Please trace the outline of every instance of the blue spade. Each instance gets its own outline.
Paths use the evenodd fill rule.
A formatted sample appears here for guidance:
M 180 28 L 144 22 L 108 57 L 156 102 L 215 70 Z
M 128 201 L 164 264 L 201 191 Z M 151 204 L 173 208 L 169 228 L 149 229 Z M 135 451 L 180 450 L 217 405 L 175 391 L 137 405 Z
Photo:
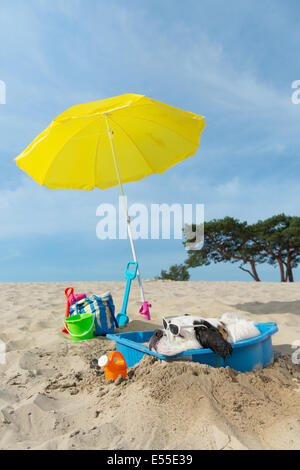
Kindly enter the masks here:
M 126 285 L 121 312 L 117 315 L 116 320 L 118 324 L 119 327 L 122 326 L 126 325 L 129 321 L 129 317 L 128 317 L 126 312 L 127 310 L 127 306 L 130 292 L 131 282 L 136 278 L 138 267 L 138 263 L 136 262 L 128 262 L 125 273 L 125 276 L 127 280 Z M 132 270 L 130 267 L 133 266 Z

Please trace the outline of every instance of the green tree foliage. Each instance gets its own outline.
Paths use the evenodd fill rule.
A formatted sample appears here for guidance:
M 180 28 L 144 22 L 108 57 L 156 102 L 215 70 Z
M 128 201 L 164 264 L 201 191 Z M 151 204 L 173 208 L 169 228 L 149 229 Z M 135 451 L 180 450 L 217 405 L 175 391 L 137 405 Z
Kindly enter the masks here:
M 299 264 L 300 258 L 300 218 L 288 216 L 284 214 L 280 214 L 259 222 L 252 226 L 252 240 L 263 255 L 264 254 L 269 264 L 273 265 L 277 264 L 279 268 L 281 282 L 294 281 L 293 270 Z
M 263 261 L 263 257 L 256 245 L 250 238 L 250 228 L 246 222 L 241 222 L 236 219 L 229 217 L 223 219 L 210 221 L 205 223 L 204 230 L 204 244 L 202 249 L 197 251 L 188 251 L 189 258 L 184 262 L 190 268 L 199 266 L 208 265 L 212 263 L 225 262 L 240 263 L 239 268 L 249 273 L 255 281 L 260 281 L 256 268 L 256 264 Z M 195 231 L 197 227 L 193 226 L 191 230 Z M 189 227 L 185 230 L 190 232 Z
M 160 276 L 156 278 L 159 279 L 179 281 L 187 281 L 190 279 L 190 275 L 188 271 L 188 269 L 186 265 L 174 265 L 170 267 L 168 273 L 166 270 L 162 270 Z
M 188 258 L 185 262 L 188 268 L 207 265 L 220 262 L 240 263 L 239 268 L 250 274 L 255 281 L 260 281 L 257 271 L 257 265 L 266 262 L 274 266 L 278 265 L 280 272 L 280 278 L 283 283 L 287 281 L 294 282 L 293 269 L 297 267 L 300 261 L 300 218 L 281 214 L 251 225 L 230 217 L 206 222 L 204 226 L 204 245 L 202 249 L 197 251 L 188 250 Z M 196 226 L 186 228 L 186 234 L 196 230 Z

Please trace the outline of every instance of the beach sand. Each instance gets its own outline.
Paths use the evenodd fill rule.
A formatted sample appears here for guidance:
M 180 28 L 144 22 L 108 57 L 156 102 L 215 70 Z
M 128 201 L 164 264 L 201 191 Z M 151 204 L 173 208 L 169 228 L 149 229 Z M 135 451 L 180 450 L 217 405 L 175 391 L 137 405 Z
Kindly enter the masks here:
M 291 358 L 293 341 L 300 340 L 300 284 L 221 282 L 181 282 L 146 280 L 144 286 L 147 300 L 152 303 L 152 322 L 147 322 L 137 313 L 141 304 L 137 284 L 133 284 L 128 309 L 131 322 L 123 331 L 152 329 L 161 325 L 161 316 L 187 313 L 205 316 L 218 316 L 229 311 L 235 312 L 246 318 L 261 322 L 276 321 L 280 331 L 272 337 L 276 357 L 274 365 L 260 371 L 243 374 L 224 368 L 216 369 L 196 363 L 180 362 L 167 363 L 148 357 L 129 370 L 128 379 L 111 383 L 105 382 L 103 371 L 94 365 L 101 355 L 115 349 L 115 343 L 100 336 L 85 342 L 73 342 L 61 332 L 65 310 L 64 290 L 68 283 L 50 283 L 0 284 L 1 302 L 1 320 L 0 339 L 6 344 L 6 363 L 0 365 L 0 449 L 254 449 L 300 449 L 300 365 L 293 365 Z M 72 284 L 76 292 L 100 295 L 107 290 L 111 290 L 116 306 L 116 312 L 120 310 L 125 283 L 120 282 L 81 282 Z

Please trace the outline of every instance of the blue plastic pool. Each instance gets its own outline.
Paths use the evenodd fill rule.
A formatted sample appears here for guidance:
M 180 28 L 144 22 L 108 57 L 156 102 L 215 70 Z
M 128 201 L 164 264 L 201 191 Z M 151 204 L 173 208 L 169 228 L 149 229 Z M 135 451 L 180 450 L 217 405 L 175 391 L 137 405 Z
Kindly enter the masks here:
M 259 336 L 233 344 L 233 351 L 232 355 L 224 360 L 209 349 L 189 350 L 174 356 L 165 356 L 149 350 L 148 347 L 140 343 L 145 343 L 149 341 L 154 332 L 152 331 L 132 332 L 116 334 L 107 334 L 107 338 L 116 341 L 117 351 L 121 352 L 125 359 L 128 367 L 131 367 L 140 361 L 145 354 L 157 357 L 165 361 L 169 361 L 180 360 L 198 362 L 215 367 L 224 367 L 228 366 L 231 368 L 241 372 L 247 372 L 264 367 L 273 362 L 274 356 L 271 336 L 277 332 L 278 328 L 275 322 L 264 323 L 256 324 L 261 333 Z

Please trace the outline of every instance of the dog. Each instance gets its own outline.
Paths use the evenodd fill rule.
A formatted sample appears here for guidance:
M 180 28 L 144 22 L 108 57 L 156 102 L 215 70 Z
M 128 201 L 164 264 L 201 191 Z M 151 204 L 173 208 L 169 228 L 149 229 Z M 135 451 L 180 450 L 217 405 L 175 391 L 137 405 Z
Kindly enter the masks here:
M 164 328 L 155 330 L 149 342 L 149 349 L 156 352 L 161 355 L 172 356 L 188 350 L 208 348 L 223 358 L 224 360 L 231 355 L 233 350 L 232 345 L 237 342 L 243 340 L 258 336 L 260 332 L 253 322 L 242 318 L 233 313 L 225 313 L 220 319 L 212 318 L 205 318 L 187 315 L 168 317 L 163 317 L 163 324 Z

